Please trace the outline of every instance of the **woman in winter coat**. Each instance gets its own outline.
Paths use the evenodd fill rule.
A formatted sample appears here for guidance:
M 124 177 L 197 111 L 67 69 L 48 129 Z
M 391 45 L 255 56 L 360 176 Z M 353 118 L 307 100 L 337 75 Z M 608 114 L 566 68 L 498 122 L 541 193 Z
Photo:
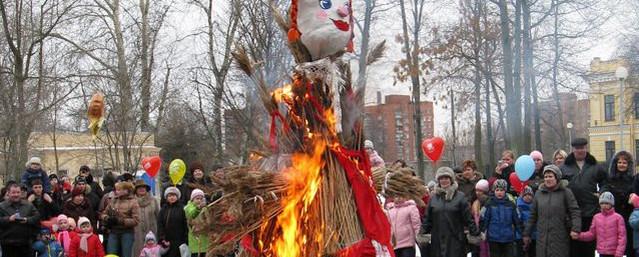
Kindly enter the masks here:
M 181 193 L 177 187 L 168 187 L 164 193 L 166 200 L 166 204 L 163 205 L 159 213 L 157 222 L 158 228 L 158 239 L 161 245 L 166 246 L 168 242 L 169 250 L 163 257 L 180 257 L 180 245 L 185 244 L 188 237 L 188 229 L 186 216 L 184 210 L 184 206 L 179 201 Z
M 585 232 L 581 232 L 577 238 L 581 241 L 591 241 L 596 239 L 597 251 L 602 257 L 623 257 L 626 249 L 626 234 L 625 223 L 622 216 L 615 212 L 614 207 L 615 200 L 613 195 L 609 192 L 603 192 L 599 198 L 599 201 L 601 212 L 596 214 L 594 217 L 589 230 Z
M 609 191 L 615 197 L 614 208 L 616 213 L 620 214 L 625 222 L 627 235 L 626 233 L 627 241 L 632 242 L 633 239 L 632 230 L 627 222 L 634 208 L 629 202 L 629 197 L 632 192 L 633 194 L 634 168 L 635 167 L 632 155 L 626 151 L 619 151 L 610 162 L 609 169 L 609 176 L 608 181 L 601 191 Z M 625 251 L 625 256 L 632 257 L 635 255 L 631 244 L 627 244 Z
M 194 224 L 192 224 L 193 220 L 203 211 L 205 211 L 206 202 L 205 195 L 203 191 L 199 189 L 194 189 L 191 194 L 190 200 L 184 210 L 187 218 L 187 224 L 189 224 L 188 239 L 188 243 L 191 254 L 192 257 L 202 257 L 206 256 L 207 248 L 208 250 L 209 242 L 208 235 L 203 235 L 195 234 L 192 229 Z
M 81 217 L 85 217 L 89 219 L 93 228 L 93 231 L 96 231 L 97 220 L 97 216 L 90 202 L 85 196 L 85 189 L 77 186 L 72 190 L 71 198 L 65 202 L 62 213 L 69 217 L 70 217 L 77 221 Z
M 193 190 L 198 189 L 202 190 L 207 195 L 211 195 L 213 191 L 213 184 L 210 178 L 205 175 L 204 169 L 202 164 L 198 162 L 193 162 L 190 166 L 190 178 L 187 179 L 181 191 L 182 195 L 181 202 L 186 205 L 189 202 L 191 194 Z M 209 201 L 212 199 L 206 199 Z
M 107 247 L 107 254 L 116 254 L 121 253 L 121 257 L 131 257 L 134 238 L 134 229 L 138 224 L 140 219 L 139 214 L 139 206 L 137 201 L 133 195 L 134 187 L 132 183 L 128 182 L 118 182 L 115 186 L 115 198 L 110 202 L 99 219 L 107 225 L 110 229 Z
M 562 172 L 556 165 L 549 165 L 544 168 L 544 183 L 540 187 L 534 198 L 529 219 L 523 234 L 524 245 L 529 245 L 531 241 L 531 235 L 535 227 L 538 233 L 538 239 L 536 245 L 536 257 L 565 257 L 570 256 L 570 237 L 578 234 L 581 230 L 581 216 L 577 202 L 571 190 L 561 183 Z
M 431 251 L 429 256 L 434 257 L 459 257 L 466 256 L 466 237 L 464 233 L 465 228 L 468 228 L 470 235 L 476 239 L 480 234 L 471 214 L 468 202 L 463 193 L 457 190 L 458 186 L 454 179 L 455 175 L 452 169 L 448 167 L 440 167 L 436 173 L 436 184 L 427 209 L 427 213 L 424 221 L 422 225 L 422 229 L 425 234 L 431 234 Z
M 154 236 L 157 232 L 157 216 L 159 212 L 159 205 L 157 201 L 150 193 L 150 186 L 146 184 L 143 180 L 137 180 L 135 183 L 135 194 L 140 210 L 140 221 L 136 227 L 135 226 L 134 235 L 133 254 L 139 254 L 141 250 L 145 247 L 146 236 L 151 231 Z
M 484 177 L 481 173 L 477 171 L 477 167 L 475 161 L 471 160 L 465 160 L 462 165 L 462 173 L 456 174 L 456 180 L 459 186 L 458 190 L 463 192 L 470 205 L 474 197 L 475 184 L 480 180 L 484 178 Z
M 388 209 L 388 216 L 391 226 L 394 250 L 396 257 L 414 257 L 416 252 L 415 247 L 415 240 L 416 236 L 419 232 L 421 224 L 419 212 L 414 201 L 399 197 L 387 205 Z

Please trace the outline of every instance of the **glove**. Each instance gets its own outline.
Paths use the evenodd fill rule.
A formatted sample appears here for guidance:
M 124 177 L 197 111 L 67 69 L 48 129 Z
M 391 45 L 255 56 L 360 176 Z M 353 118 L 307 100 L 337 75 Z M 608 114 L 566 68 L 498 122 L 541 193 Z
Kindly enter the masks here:
M 479 245 L 481 242 L 485 240 L 485 233 L 480 233 L 480 234 L 476 236 L 471 236 L 473 235 L 467 234 L 467 237 L 466 235 L 468 242 L 469 243 L 475 245 Z
M 419 245 L 430 244 L 431 242 L 431 234 L 418 234 L 416 237 L 416 241 Z

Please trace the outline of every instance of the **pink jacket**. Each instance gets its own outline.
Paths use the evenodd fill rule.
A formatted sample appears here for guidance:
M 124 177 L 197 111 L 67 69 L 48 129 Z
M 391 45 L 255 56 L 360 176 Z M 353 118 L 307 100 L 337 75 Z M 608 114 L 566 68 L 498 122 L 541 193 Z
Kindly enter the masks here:
M 589 231 L 581 232 L 579 236 L 579 240 L 584 241 L 591 241 L 596 239 L 597 243 L 597 250 L 599 254 L 619 256 L 623 256 L 626 248 L 626 233 L 624 220 L 622 216 L 614 211 L 614 208 L 597 214 L 594 217 Z
M 168 251 L 168 248 L 162 248 L 160 245 L 156 244 L 154 246 L 150 246 L 146 245 L 145 246 L 141 251 L 139 257 L 159 257 Z
M 392 234 L 394 238 L 394 249 L 407 247 L 411 247 L 415 245 L 415 238 L 419 231 L 421 224 L 419 212 L 414 201 L 413 200 L 409 200 L 402 203 L 398 203 L 392 202 L 387 204 L 388 209 L 388 216 L 391 224 Z
M 378 153 L 374 150 L 373 150 L 371 154 L 369 155 L 369 159 L 371 167 L 372 168 L 381 168 L 385 167 L 385 163 L 384 161 Z

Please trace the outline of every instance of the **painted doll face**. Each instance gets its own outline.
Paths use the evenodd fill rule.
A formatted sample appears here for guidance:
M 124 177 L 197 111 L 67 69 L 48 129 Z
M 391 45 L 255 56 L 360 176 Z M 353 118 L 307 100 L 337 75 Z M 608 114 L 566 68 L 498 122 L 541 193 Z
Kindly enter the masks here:
M 315 61 L 334 54 L 344 49 L 347 45 L 351 38 L 352 32 L 352 28 L 351 7 L 348 0 L 299 0 L 298 19 L 298 26 L 301 33 L 301 38 L 302 42 L 307 48 Z

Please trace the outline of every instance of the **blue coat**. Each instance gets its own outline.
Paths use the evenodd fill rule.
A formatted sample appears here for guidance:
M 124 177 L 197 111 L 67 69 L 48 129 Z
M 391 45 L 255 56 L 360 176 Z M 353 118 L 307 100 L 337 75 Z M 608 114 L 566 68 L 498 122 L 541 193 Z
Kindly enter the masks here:
M 519 218 L 522 223 L 523 224 L 527 224 L 531 214 L 532 202 L 531 200 L 531 203 L 526 203 L 523 199 L 522 197 L 518 197 L 516 201 L 517 201 L 517 207 L 519 214 Z M 537 238 L 537 231 L 535 227 L 534 226 L 531 233 L 531 238 L 534 240 L 538 239 Z M 521 241 L 522 237 L 521 232 L 524 232 L 522 231 L 516 231 L 516 239 Z
M 629 218 L 629 224 L 632 229 L 633 233 L 633 249 L 635 249 L 639 248 L 639 208 L 635 208 L 633 212 L 631 214 Z
M 47 243 L 41 240 L 37 240 L 39 241 L 34 242 L 32 246 L 33 249 L 37 252 L 37 256 L 40 257 L 56 257 L 63 256 L 63 250 L 59 242 L 55 240 L 51 240 Z
M 42 183 L 44 193 L 45 192 L 51 192 L 49 180 L 47 173 L 43 170 L 42 169 L 34 170 L 30 168 L 27 168 L 22 175 L 21 179 L 21 183 L 26 186 L 27 186 L 28 192 L 31 193 L 32 189 L 32 181 L 36 179 L 40 179 Z
M 505 198 L 503 199 L 499 199 L 493 196 L 487 203 L 482 211 L 481 226 L 481 230 L 486 232 L 486 237 L 489 242 L 508 243 L 515 241 L 515 234 L 521 231 L 521 224 L 517 208 L 514 203 Z

